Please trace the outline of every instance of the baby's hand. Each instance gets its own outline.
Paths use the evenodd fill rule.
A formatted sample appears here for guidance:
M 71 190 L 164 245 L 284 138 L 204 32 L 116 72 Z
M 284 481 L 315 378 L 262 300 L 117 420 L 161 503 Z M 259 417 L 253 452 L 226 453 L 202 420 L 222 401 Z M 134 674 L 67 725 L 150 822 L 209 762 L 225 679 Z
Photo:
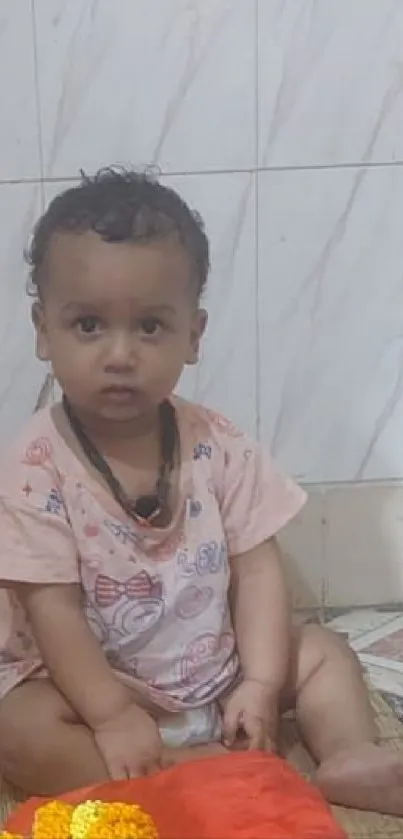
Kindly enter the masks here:
M 162 745 L 157 724 L 146 712 L 133 703 L 118 714 L 94 728 L 93 732 L 96 744 L 104 760 L 110 776 L 113 780 L 117 780 L 136 777 L 153 773 L 161 768 Z
M 245 739 L 248 750 L 256 749 L 276 751 L 279 708 L 279 697 L 269 686 L 256 680 L 244 680 L 234 691 L 225 704 L 223 716 L 223 742 L 225 746 L 230 747 L 237 744 L 238 738 L 240 746 Z

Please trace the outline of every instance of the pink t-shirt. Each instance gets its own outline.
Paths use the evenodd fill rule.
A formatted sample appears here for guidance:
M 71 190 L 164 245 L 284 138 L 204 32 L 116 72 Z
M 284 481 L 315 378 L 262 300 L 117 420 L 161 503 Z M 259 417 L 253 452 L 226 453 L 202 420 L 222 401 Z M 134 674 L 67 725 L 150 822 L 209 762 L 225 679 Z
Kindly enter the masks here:
M 49 407 L 35 414 L 22 437 L 3 460 L 0 476 L 0 580 L 39 583 L 80 583 L 84 594 L 83 604 L 89 624 L 99 640 L 112 667 L 124 681 L 145 691 L 160 707 L 172 710 L 202 706 L 221 695 L 238 675 L 239 664 L 228 604 L 230 557 L 249 551 L 277 533 L 299 511 L 305 500 L 304 492 L 278 470 L 269 455 L 222 417 L 206 409 L 175 399 L 179 428 L 182 459 L 178 505 L 170 525 L 162 530 L 133 522 L 70 449 L 54 425 Z M 15 595 L 5 588 L 0 589 L 0 697 L 26 678 L 47 675 L 26 618 Z

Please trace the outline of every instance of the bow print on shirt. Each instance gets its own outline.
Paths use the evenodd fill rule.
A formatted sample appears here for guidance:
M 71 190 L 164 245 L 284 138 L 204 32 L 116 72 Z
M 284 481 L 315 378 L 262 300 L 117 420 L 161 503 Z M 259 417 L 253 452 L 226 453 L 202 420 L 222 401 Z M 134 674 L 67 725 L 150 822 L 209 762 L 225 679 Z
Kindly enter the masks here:
M 106 575 L 98 575 L 95 584 L 95 600 L 97 605 L 101 607 L 113 606 L 123 598 L 131 600 L 156 598 L 154 599 L 162 599 L 162 584 L 159 580 L 151 578 L 147 572 L 142 571 L 123 582 L 115 579 Z

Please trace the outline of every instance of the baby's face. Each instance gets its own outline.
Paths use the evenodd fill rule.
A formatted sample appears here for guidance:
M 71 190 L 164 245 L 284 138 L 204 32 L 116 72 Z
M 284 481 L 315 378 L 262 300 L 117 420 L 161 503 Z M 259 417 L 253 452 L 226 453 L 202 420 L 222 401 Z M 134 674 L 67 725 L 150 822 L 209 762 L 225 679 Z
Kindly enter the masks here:
M 205 313 L 198 308 L 192 282 L 190 261 L 184 249 L 174 237 L 146 244 L 104 242 L 95 232 L 59 233 L 52 237 L 45 263 L 42 302 L 34 305 L 34 320 L 37 332 L 37 351 L 39 357 L 52 363 L 54 373 L 71 404 L 80 410 L 106 420 L 125 421 L 146 415 L 172 393 L 185 364 L 197 362 L 199 342 L 205 326 Z

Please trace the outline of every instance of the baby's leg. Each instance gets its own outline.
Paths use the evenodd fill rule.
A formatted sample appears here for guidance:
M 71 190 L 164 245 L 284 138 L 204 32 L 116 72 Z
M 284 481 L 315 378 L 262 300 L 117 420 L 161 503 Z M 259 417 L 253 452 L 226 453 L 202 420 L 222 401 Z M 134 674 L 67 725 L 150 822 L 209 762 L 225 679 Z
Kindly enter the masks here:
M 312 625 L 298 629 L 295 643 L 293 684 L 296 695 L 297 718 L 302 734 L 318 763 L 317 784 L 331 803 L 403 816 L 403 755 L 376 744 L 376 730 L 372 711 L 358 660 L 343 639 L 326 629 Z
M 79 720 L 71 707 L 49 680 L 39 679 L 26 682 L 12 690 L 0 703 L 0 775 L 28 794 L 54 796 L 68 790 L 103 782 L 108 779 L 108 773 L 96 746 L 90 729 Z M 172 749 L 164 748 L 162 754 L 162 766 L 167 767 L 175 764 L 208 756 L 224 750 L 218 742 L 189 748 Z M 136 697 L 142 706 L 141 697 Z
M 73 710 L 49 680 L 32 680 L 17 686 L 0 702 L 0 774 L 28 794 L 57 795 L 64 791 L 104 781 L 108 778 L 106 769 L 89 729 L 78 720 Z

